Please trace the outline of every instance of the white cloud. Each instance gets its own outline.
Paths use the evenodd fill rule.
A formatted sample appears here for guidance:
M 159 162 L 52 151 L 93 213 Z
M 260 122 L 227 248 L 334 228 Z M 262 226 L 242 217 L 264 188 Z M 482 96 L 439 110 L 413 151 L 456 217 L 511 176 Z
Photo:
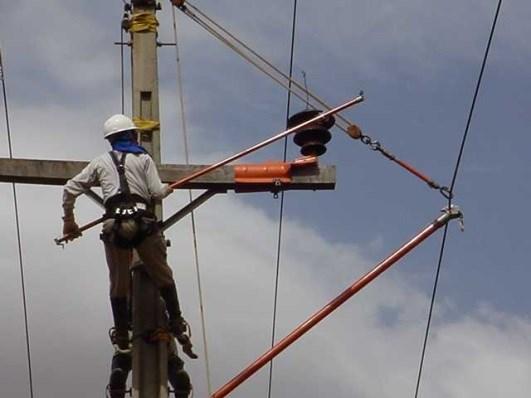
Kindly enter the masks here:
M 298 6 L 296 54 L 295 58 L 297 79 L 301 78 L 299 69 L 306 70 L 312 86 L 312 76 L 318 75 L 321 83 L 328 72 L 330 85 L 337 74 L 349 73 L 357 82 L 369 79 L 387 79 L 398 74 L 406 77 L 429 80 L 442 73 L 454 70 L 456 64 L 463 62 L 476 65 L 480 62 L 487 40 L 497 2 L 488 2 L 477 0 L 463 1 L 455 0 L 443 2 L 435 1 L 405 0 L 391 2 L 386 0 L 353 2 L 346 0 L 341 0 L 325 5 L 319 1 L 306 2 Z M 227 12 L 225 5 L 206 2 L 194 2 L 204 12 L 282 69 L 287 71 L 292 5 L 285 2 L 273 2 L 258 9 L 244 2 L 232 2 L 231 7 L 239 12 Z M 518 22 L 523 15 L 530 15 L 531 9 L 528 2 L 515 0 L 503 4 L 499 20 L 494 51 L 491 55 L 491 62 L 501 62 L 506 67 L 515 66 L 514 61 L 518 60 L 519 67 L 528 56 L 529 44 L 524 38 L 529 36 L 529 27 Z M 186 43 L 194 48 L 206 45 L 211 49 L 214 38 L 205 34 L 188 37 Z M 219 64 L 227 57 L 221 53 L 209 60 L 209 64 Z
M 103 118 L 118 109 L 117 94 L 107 84 L 117 79 L 117 58 L 110 59 L 118 30 L 106 29 L 94 14 L 84 15 L 77 3 L 23 1 L 2 19 L 2 32 L 17 31 L 18 26 L 33 26 L 8 42 L 9 82 L 32 79 L 77 93 L 70 105 L 63 105 L 53 93 L 41 98 L 16 86 L 7 86 L 17 94 L 11 108 L 16 156 L 87 159 L 105 148 L 99 132 Z M 60 188 L 20 187 L 21 214 L 36 395 L 46 398 L 103 396 L 111 353 L 105 333 L 111 321 L 107 299 L 107 273 L 96 229 L 61 252 L 50 240 L 60 232 Z M 280 396 L 395 397 L 413 393 L 428 304 L 427 297 L 403 280 L 400 264 L 364 290 L 275 361 L 274 391 Z M 198 211 L 199 239 L 214 384 L 219 386 L 269 346 L 277 224 L 262 212 L 233 197 L 213 199 Z M 386 56 L 393 50 L 403 74 L 413 64 L 412 74 L 444 67 L 432 60 L 476 60 L 483 46 L 494 5 L 476 1 L 447 3 L 410 1 L 394 2 L 361 2 L 355 7 L 344 1 L 327 8 L 316 2 L 300 10 L 315 18 L 300 31 L 318 51 L 306 53 L 320 65 L 329 60 L 358 68 L 368 75 L 390 75 Z M 526 396 L 530 390 L 530 321 L 483 308 L 451 318 L 441 316 L 452 304 L 437 305 L 422 386 L 422 395 L 440 398 Z M 325 238 L 309 224 L 287 219 L 284 230 L 277 337 L 281 337 L 369 269 L 378 259 L 364 257 L 356 242 L 340 245 Z M 18 268 L 12 209 L 7 205 L 2 208 L 2 254 L 0 287 L 5 296 L 0 305 L 0 396 L 25 396 L 25 354 Z M 171 231 L 170 261 L 176 274 L 185 313 L 193 324 L 195 343 L 201 351 L 197 297 L 188 224 L 184 222 Z M 274 20 L 285 29 L 290 19 L 285 15 L 281 17 L 268 5 L 262 19 L 258 10 L 239 9 L 234 19 L 256 10 L 241 29 L 262 53 L 275 56 L 281 33 L 275 30 Z M 221 60 L 208 56 L 210 70 L 195 62 L 198 75 L 218 81 L 219 97 L 211 98 L 206 90 L 192 93 L 201 97 L 189 109 L 200 117 L 220 104 L 226 91 L 238 96 L 240 83 L 222 91 L 227 81 L 212 72 Z M 515 54 L 525 53 L 528 24 L 511 24 L 517 9 L 527 16 L 529 5 L 515 1 L 507 5 L 510 17 L 499 40 Z M 190 126 L 195 135 L 195 157 L 218 161 L 232 142 L 212 152 L 205 120 L 197 120 Z M 233 393 L 233 397 L 264 395 L 267 375 L 263 372 Z M 187 363 L 196 384 L 196 396 L 206 396 L 202 360 Z M 78 207 L 80 222 L 92 219 L 99 211 L 85 200 Z M 201 44 L 214 40 L 195 31 L 188 37 L 196 47 L 188 51 L 203 51 Z M 11 204 L 10 187 L 5 185 L 1 192 L 2 203 Z M 16 74 L 27 64 L 43 76 Z M 367 237 L 377 248 L 386 246 L 385 241 Z M 165 116 L 168 126 L 178 125 L 172 116 Z M 171 89 L 162 87 L 163 96 L 170 97 Z M 273 33 L 264 39 L 261 28 Z M 201 7 L 207 12 L 218 3 Z M 261 133 L 270 129 L 260 122 Z M 109 2 L 99 1 L 105 11 Z M 176 207 L 170 198 L 167 208 Z M 234 111 L 232 118 L 243 116 Z
M 357 393 L 364 397 L 405 395 L 413 391 L 429 299 L 403 281 L 397 269 L 376 281 L 283 354 L 277 361 L 275 377 L 284 396 L 296 395 L 319 396 L 318 391 L 336 396 L 351 396 Z M 209 231 L 208 235 L 201 238 L 204 284 L 207 291 L 207 310 L 212 351 L 211 355 L 216 383 L 227 380 L 265 350 L 268 346 L 272 298 L 275 222 L 264 217 L 261 211 L 244 206 L 236 201 L 219 199 L 202 208 L 198 214 L 200 230 Z M 487 391 L 496 391 L 497 362 L 505 364 L 507 373 L 511 372 L 513 396 L 523 396 L 530 386 L 521 368 L 529 372 L 529 321 L 479 309 L 477 313 L 465 314 L 453 320 L 436 319 L 432 332 L 422 387 L 425 395 L 441 397 L 461 397 L 463 390 L 474 396 L 479 391 L 493 397 L 498 396 Z M 309 228 L 288 222 L 285 226 L 283 262 L 280 285 L 279 338 L 337 294 L 368 269 L 373 260 L 362 259 L 355 247 L 335 245 L 325 240 Z M 261 374 L 254 382 L 235 393 L 235 397 L 261 394 L 265 375 Z M 463 380 L 462 374 L 477 374 L 484 376 Z M 513 342 L 505 347 L 499 345 L 504 340 Z M 181 280 L 189 280 L 192 276 L 180 275 Z M 181 254 L 185 249 L 177 246 L 176 251 Z
M 18 32 L 9 40 L 4 39 L 7 50 L 5 55 L 10 64 L 31 71 L 43 79 L 56 90 L 71 89 L 93 89 L 95 84 L 115 78 L 119 70 L 114 59 L 109 56 L 109 49 L 113 49 L 113 41 L 119 41 L 119 16 L 115 22 L 116 30 L 107 24 L 113 20 L 107 17 L 99 18 L 92 13 L 88 13 L 81 3 L 70 2 L 50 1 L 45 3 L 32 1 L 20 1 L 3 19 L 2 32 Z M 24 34 L 18 30 L 24 26 Z M 110 29 L 103 29 L 107 25 Z M 38 94 L 47 95 L 43 92 Z
M 110 323 L 110 312 L 107 300 L 107 274 L 96 230 L 63 250 L 54 247 L 51 237 L 59 233 L 60 222 L 59 188 L 20 188 L 26 276 L 36 391 L 42 397 L 66 397 L 75 389 L 81 397 L 97 395 L 105 383 L 111 353 L 106 337 L 106 330 Z M 277 358 L 275 363 L 274 390 L 280 396 L 319 396 L 325 393 L 338 397 L 388 397 L 411 394 L 414 386 L 427 310 L 428 298 L 403 281 L 400 269 L 408 264 L 399 263 L 353 298 Z M 268 348 L 270 339 L 277 221 L 268 219 L 262 211 L 244 204 L 237 198 L 218 197 L 203 206 L 197 213 L 201 267 L 214 386 L 221 385 Z M 505 391 L 516 397 L 524 397 L 529 388 L 531 321 L 482 308 L 454 319 L 440 319 L 438 306 L 428 350 L 422 388 L 424 395 L 449 398 L 479 395 L 495 397 Z M 285 219 L 278 316 L 277 339 L 281 337 L 370 269 L 377 260 L 364 258 L 355 245 L 338 245 L 325 239 L 311 227 Z M 13 237 L 3 240 L 3 252 L 10 253 L 3 262 L 3 290 L 10 299 L 1 314 L 3 358 L 12 358 L 13 365 L 5 375 L 12 383 L 1 383 L 2 394 L 23 389 L 25 371 L 21 311 L 18 305 L 14 244 Z M 184 311 L 193 326 L 196 346 L 202 352 L 196 287 L 188 222 L 184 221 L 167 234 L 171 238 L 170 261 L 174 269 Z M 261 373 L 233 393 L 234 398 L 265 393 L 267 373 Z M 205 396 L 204 362 L 186 362 L 195 380 L 197 396 Z M 81 200 L 78 209 L 82 221 L 98 213 L 87 200 Z M 32 206 L 36 191 L 39 195 L 39 206 Z M 9 219 L 9 209 L 5 209 L 4 219 Z

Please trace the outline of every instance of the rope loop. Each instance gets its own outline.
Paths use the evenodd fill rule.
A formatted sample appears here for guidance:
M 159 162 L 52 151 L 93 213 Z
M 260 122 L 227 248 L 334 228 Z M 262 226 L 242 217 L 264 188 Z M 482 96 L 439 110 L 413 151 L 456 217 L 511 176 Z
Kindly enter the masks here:
M 133 335 L 133 341 L 139 338 L 142 339 L 145 343 L 152 344 L 160 342 L 164 342 L 169 343 L 173 337 L 172 336 L 167 329 L 163 328 L 159 328 L 155 329 L 147 330 L 137 333 Z

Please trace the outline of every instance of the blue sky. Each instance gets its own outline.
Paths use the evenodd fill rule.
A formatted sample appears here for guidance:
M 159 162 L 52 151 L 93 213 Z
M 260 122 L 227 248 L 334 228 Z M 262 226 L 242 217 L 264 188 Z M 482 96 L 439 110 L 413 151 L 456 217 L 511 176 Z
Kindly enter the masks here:
M 531 62 L 530 28 L 531 4 L 522 0 L 506 0 L 503 5 L 456 186 L 456 202 L 465 212 L 465 233 L 450 225 L 421 394 L 434 397 L 499 396 L 525 397 L 528 392 L 531 367 L 528 251 L 531 241 L 527 233 L 530 163 L 528 155 L 531 93 L 528 66 Z M 311 89 L 334 106 L 364 90 L 367 100 L 344 114 L 395 154 L 442 184 L 449 184 L 497 2 L 481 0 L 319 1 L 299 1 L 294 74 L 299 81 L 304 69 Z M 15 157 L 88 160 L 106 149 L 100 126 L 109 115 L 120 111 L 119 49 L 111 43 L 118 40 L 122 1 L 68 2 L 23 0 L 0 5 L 0 42 L 5 65 Z M 281 337 L 436 217 L 446 200 L 418 180 L 337 130 L 321 163 L 337 166 L 337 188 L 329 192 L 290 192 L 286 195 L 277 335 Z M 275 396 L 330 394 L 339 397 L 412 396 L 441 236 L 440 232 L 394 267 L 277 360 L 274 389 Z M 111 352 L 105 335 L 110 323 L 103 252 L 95 230 L 61 251 L 50 240 L 60 233 L 60 188 L 18 186 L 19 192 L 36 391 L 40 397 L 93 396 L 103 391 Z M 211 200 L 197 212 L 213 385 L 221 384 L 265 350 L 269 343 L 279 202 L 267 194 L 229 195 Z M 182 67 L 192 163 L 217 161 L 283 129 L 287 94 L 178 12 Z M 27 396 L 20 286 L 10 185 L 0 189 L 5 205 L 2 210 L 2 262 L 4 300 L 0 306 L 1 394 L 16 397 Z M 279 0 L 260 2 L 203 0 L 194 4 L 284 70 L 288 68 L 292 3 Z M 163 159 L 167 164 L 184 162 L 179 128 L 174 49 L 164 48 L 159 51 Z M 190 232 L 187 220 L 167 233 L 174 243 L 169 253 L 185 310 L 202 350 Z M 266 374 L 262 373 L 233 394 L 234 398 L 266 393 Z M 194 379 L 198 396 L 207 396 L 203 359 L 187 365 Z M 162 3 L 160 40 L 172 41 L 170 6 Z M 80 223 L 100 215 L 91 202 L 80 198 L 77 215 Z M 282 157 L 281 143 L 248 158 L 248 162 Z M 165 201 L 168 211 L 186 203 L 186 194 L 177 194 Z M 6 132 L 2 126 L 0 141 L 7 157 Z M 297 149 L 290 142 L 288 158 L 297 157 Z M 292 110 L 305 106 L 294 100 Z

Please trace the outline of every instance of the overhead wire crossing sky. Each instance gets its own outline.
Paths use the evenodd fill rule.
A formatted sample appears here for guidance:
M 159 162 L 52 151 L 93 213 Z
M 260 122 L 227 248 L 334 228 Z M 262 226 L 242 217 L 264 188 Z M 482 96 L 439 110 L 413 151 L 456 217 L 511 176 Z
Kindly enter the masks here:
M 452 205 L 452 201 L 454 189 L 462 158 L 471 123 L 472 118 L 482 82 L 485 69 L 490 49 L 502 3 L 502 0 L 498 0 L 486 47 L 482 60 L 481 66 L 470 108 L 468 114 L 467 120 L 458 153 L 456 164 L 455 164 L 449 192 L 448 203 L 449 209 Z M 448 231 L 448 223 L 443 229 L 443 235 L 440 248 L 434 282 L 431 297 L 427 321 L 419 366 L 415 391 L 415 398 L 418 398 L 423 369 L 426 353 L 436 296 L 446 243 Z

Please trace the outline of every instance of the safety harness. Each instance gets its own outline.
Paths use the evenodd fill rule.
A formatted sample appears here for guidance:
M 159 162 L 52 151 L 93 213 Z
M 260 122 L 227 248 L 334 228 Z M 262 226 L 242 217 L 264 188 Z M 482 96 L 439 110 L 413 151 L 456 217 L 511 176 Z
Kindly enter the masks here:
M 102 234 L 102 240 L 111 242 L 121 247 L 128 248 L 135 247 L 140 243 L 148 236 L 154 233 L 158 228 L 158 224 L 153 212 L 151 204 L 139 195 L 131 193 L 130 188 L 125 175 L 125 163 L 127 152 L 122 153 L 120 160 L 114 151 L 110 151 L 109 154 L 118 172 L 120 188 L 117 194 L 109 198 L 105 204 L 106 212 L 105 217 L 114 219 L 114 223 L 110 234 Z

